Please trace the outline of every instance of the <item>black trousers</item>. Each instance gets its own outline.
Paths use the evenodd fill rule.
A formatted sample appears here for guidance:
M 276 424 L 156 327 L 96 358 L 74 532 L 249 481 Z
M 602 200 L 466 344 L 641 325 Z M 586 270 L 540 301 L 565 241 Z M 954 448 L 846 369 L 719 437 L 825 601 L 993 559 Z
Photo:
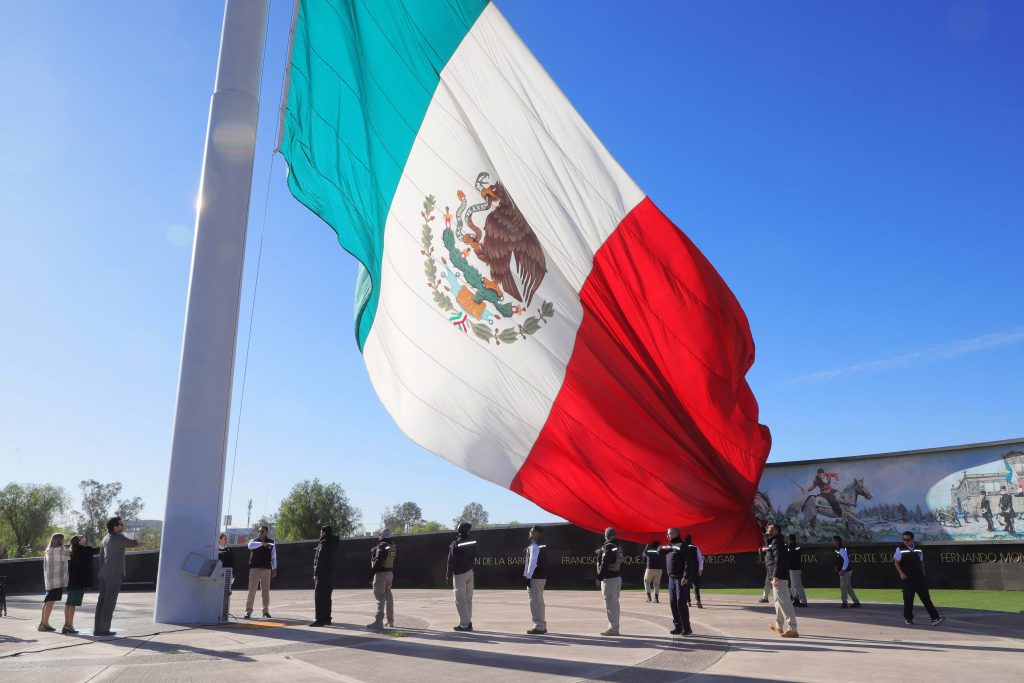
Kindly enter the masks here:
M 689 584 L 681 585 L 679 577 L 670 576 L 668 580 L 669 594 L 669 598 L 673 619 L 674 626 L 678 629 L 687 630 L 691 630 L 689 615 Z
M 920 598 L 923 605 L 932 619 L 939 618 L 939 613 L 931 601 L 929 591 L 923 577 L 919 578 L 909 576 L 903 581 L 904 615 L 905 619 L 913 620 L 913 607 L 915 594 Z
M 692 587 L 697 603 L 701 602 L 699 582 L 699 577 L 695 577 L 688 582 L 687 588 Z M 689 600 L 686 601 L 689 603 Z
M 320 578 L 315 580 L 314 598 L 315 604 L 315 621 L 323 623 L 331 623 L 333 580 Z

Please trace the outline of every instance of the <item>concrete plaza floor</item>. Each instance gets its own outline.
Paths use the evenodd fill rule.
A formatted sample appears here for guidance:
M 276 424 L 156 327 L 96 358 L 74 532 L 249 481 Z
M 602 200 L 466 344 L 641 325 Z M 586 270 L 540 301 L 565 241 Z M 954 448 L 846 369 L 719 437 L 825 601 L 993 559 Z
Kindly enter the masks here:
M 603 604 L 597 591 L 547 591 L 548 636 L 527 636 L 530 625 L 526 591 L 492 590 L 475 592 L 473 633 L 452 632 L 456 619 L 452 593 L 439 590 L 396 590 L 396 628 L 379 634 L 365 630 L 375 608 L 370 590 L 339 590 L 334 593 L 334 626 L 309 629 L 313 591 L 272 591 L 271 619 L 192 628 L 152 623 L 153 593 L 122 593 L 113 625 L 118 637 L 98 640 L 89 635 L 95 595 L 90 593 L 75 622 L 82 634 L 74 636 L 38 632 L 39 597 L 9 597 L 10 616 L 0 619 L 0 681 L 278 681 L 487 681 L 542 681 L 691 682 L 816 681 L 945 680 L 958 675 L 985 682 L 1024 680 L 1024 615 L 945 609 L 946 623 L 932 628 L 918 605 L 920 626 L 905 626 L 899 605 L 866 605 L 860 610 L 840 610 L 837 603 L 819 603 L 798 611 L 800 639 L 780 639 L 767 628 L 775 612 L 749 596 L 708 595 L 703 610 L 692 609 L 694 636 L 670 637 L 671 619 L 668 604 L 648 604 L 641 592 L 622 593 L 621 637 L 597 636 L 605 626 Z M 231 612 L 243 613 L 245 593 L 234 593 Z M 64 619 L 59 606 L 50 622 L 59 629 Z

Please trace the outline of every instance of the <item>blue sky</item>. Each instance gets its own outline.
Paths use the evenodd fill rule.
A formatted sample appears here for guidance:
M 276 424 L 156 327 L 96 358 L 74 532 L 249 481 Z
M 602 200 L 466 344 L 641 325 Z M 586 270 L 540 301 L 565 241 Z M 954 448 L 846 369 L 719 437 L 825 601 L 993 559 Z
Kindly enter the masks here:
M 1017 437 L 1024 434 L 1024 288 L 1024 84 L 1024 5 L 986 2 L 814 3 L 546 2 L 523 0 L 498 5 L 620 163 L 706 254 L 733 288 L 749 316 L 759 356 L 749 378 L 774 437 L 772 461 L 890 451 Z M 49 482 L 76 489 L 81 479 L 119 480 L 147 502 L 145 517 L 162 517 L 196 196 L 223 6 L 205 0 L 173 3 L 4 3 L 0 7 L 4 150 L 0 157 L 0 482 Z M 255 308 L 230 512 L 243 522 L 249 497 L 256 515 L 273 510 L 295 481 L 315 477 L 341 483 L 372 528 L 386 505 L 414 499 L 429 518 L 448 522 L 471 500 L 481 501 L 496 521 L 552 519 L 531 504 L 425 452 L 400 434 L 373 394 L 352 335 L 353 260 L 338 247 L 331 231 L 287 194 L 282 159 L 271 159 L 291 2 L 274 0 L 268 40 L 239 339 L 244 343 L 255 290 Z M 234 453 L 245 346 L 239 350 L 230 454 Z M 258 289 L 253 286 L 265 206 L 266 226 Z

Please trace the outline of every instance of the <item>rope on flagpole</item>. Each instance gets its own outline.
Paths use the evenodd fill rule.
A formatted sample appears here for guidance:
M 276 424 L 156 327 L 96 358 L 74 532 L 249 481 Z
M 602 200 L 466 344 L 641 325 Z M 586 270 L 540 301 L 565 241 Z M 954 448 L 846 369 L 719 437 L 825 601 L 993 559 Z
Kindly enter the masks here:
M 271 162 L 265 189 L 254 283 L 243 362 L 238 412 L 236 418 L 236 426 L 233 449 L 228 501 L 225 510 L 230 513 L 233 496 L 233 491 L 239 444 L 239 437 L 243 413 L 249 355 L 250 351 L 264 243 L 266 231 L 269 197 L 277 155 L 277 144 L 281 128 L 281 118 L 278 117 L 273 139 L 275 142 L 271 152 Z M 264 40 L 264 57 L 261 69 L 260 82 L 262 83 L 268 57 L 266 48 L 269 40 L 269 30 Z M 291 39 L 289 39 L 286 56 L 286 77 L 282 82 L 279 100 L 283 98 L 287 80 L 287 62 L 290 53 Z M 273 16 L 273 0 L 270 0 L 269 16 Z M 296 9 L 300 0 L 294 0 Z

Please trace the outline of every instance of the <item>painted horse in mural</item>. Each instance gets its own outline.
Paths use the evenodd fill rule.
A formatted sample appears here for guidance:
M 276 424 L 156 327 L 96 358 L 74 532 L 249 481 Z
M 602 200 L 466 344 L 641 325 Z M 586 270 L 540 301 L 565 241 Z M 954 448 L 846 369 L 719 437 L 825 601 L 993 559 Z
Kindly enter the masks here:
M 847 530 L 858 526 L 862 531 L 867 531 L 867 527 L 855 514 L 858 498 L 862 496 L 867 500 L 872 499 L 873 495 L 865 485 L 863 478 L 856 478 L 839 492 L 837 497 L 842 510 L 842 520 Z M 802 513 L 805 522 L 814 530 L 815 520 L 819 516 L 835 519 L 837 516 L 829 502 L 819 495 L 809 495 L 805 499 L 793 502 L 787 509 L 787 516 L 794 517 Z

